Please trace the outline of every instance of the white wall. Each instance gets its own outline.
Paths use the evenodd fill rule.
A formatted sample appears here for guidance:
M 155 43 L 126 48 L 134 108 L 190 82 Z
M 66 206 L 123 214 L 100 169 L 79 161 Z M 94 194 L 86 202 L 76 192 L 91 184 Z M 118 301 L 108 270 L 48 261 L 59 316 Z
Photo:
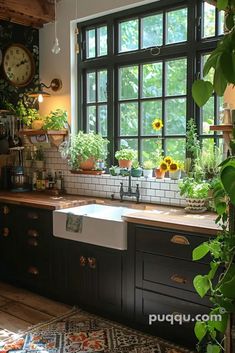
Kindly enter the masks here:
M 152 2 L 154 0 L 80 0 L 60 0 L 57 6 L 57 27 L 58 37 L 61 49 L 58 55 L 51 54 L 51 49 L 53 44 L 54 34 L 54 24 L 46 24 L 39 32 L 40 56 L 40 78 L 42 82 L 49 84 L 52 78 L 61 78 L 64 86 L 59 92 L 55 93 L 49 98 L 45 98 L 44 102 L 40 106 L 40 110 L 41 114 L 48 114 L 52 109 L 59 108 L 63 108 L 67 110 L 72 121 L 75 121 L 76 106 L 74 97 L 76 78 L 76 64 L 73 40 L 76 38 L 74 34 L 70 39 L 70 32 L 74 33 L 76 20 L 80 21 L 90 17 L 94 18 L 99 16 L 103 13 L 109 13 L 115 9 L 119 10 Z

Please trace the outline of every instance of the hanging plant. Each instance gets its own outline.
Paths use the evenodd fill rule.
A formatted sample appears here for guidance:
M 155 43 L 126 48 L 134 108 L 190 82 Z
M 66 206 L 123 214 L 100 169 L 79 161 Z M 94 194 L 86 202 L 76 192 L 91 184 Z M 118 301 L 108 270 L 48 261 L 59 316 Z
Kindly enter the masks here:
M 227 32 L 219 42 L 218 41 L 217 47 L 210 55 L 205 64 L 203 70 L 203 79 L 199 79 L 194 82 L 192 88 L 192 94 L 195 101 L 198 106 L 201 107 L 207 102 L 214 92 L 219 96 L 223 95 L 228 84 L 235 84 L 235 49 L 234 45 L 235 39 L 235 0 L 208 0 L 207 2 L 217 7 L 219 11 L 225 11 L 225 24 Z M 213 70 L 213 83 L 204 79 L 211 70 Z

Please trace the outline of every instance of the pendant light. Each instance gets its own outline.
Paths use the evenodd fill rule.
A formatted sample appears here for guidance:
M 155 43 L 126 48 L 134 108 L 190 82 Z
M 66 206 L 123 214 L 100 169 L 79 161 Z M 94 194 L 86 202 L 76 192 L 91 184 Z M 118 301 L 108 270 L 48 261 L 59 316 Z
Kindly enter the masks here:
M 58 39 L 57 34 L 57 15 L 56 8 L 57 0 L 54 0 L 55 15 L 54 28 L 54 32 L 55 30 L 54 35 L 55 35 L 54 40 L 53 46 L 51 50 L 54 55 L 59 54 L 59 53 L 61 49 L 60 48 Z

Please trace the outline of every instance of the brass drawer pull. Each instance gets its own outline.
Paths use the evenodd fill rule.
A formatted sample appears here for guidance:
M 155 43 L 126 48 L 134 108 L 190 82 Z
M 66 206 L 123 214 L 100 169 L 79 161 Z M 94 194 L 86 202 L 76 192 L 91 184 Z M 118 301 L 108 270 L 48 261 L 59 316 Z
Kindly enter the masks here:
M 186 284 L 188 281 L 186 278 L 177 274 L 175 274 L 171 276 L 170 279 L 174 282 L 181 284 Z
M 38 241 L 36 239 L 30 238 L 27 240 L 27 244 L 30 246 L 34 247 L 38 247 Z
M 39 270 L 34 266 L 30 266 L 27 271 L 30 275 L 34 275 L 35 276 L 39 275 Z
M 36 238 L 39 237 L 39 234 L 37 230 L 33 229 L 29 229 L 27 232 L 28 237 Z
M 31 219 L 35 220 L 40 218 L 39 214 L 35 212 L 28 212 L 27 214 L 27 218 L 30 219 Z
M 10 231 L 8 227 L 4 227 L 2 231 L 3 238 L 4 237 L 8 237 L 10 235 Z
M 96 259 L 93 257 L 88 257 L 87 261 L 88 259 L 88 265 L 91 269 L 95 269 L 96 267 Z
M 8 206 L 4 205 L 3 208 L 3 213 L 4 215 L 8 215 L 10 212 L 10 208 Z
M 173 243 L 181 245 L 190 245 L 190 243 L 188 239 L 184 236 L 178 235 L 174 235 L 171 239 L 170 241 Z
M 82 256 L 81 255 L 79 261 L 80 259 L 80 266 L 85 267 L 86 265 L 86 257 Z

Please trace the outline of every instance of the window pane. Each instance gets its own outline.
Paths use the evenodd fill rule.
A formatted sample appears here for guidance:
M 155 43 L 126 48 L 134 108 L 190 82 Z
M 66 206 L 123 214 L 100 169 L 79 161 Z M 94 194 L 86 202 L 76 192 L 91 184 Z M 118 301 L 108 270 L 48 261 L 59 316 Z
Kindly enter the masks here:
M 167 96 L 178 95 L 182 95 L 186 94 L 186 86 L 187 64 L 187 60 L 185 59 L 182 59 L 178 60 L 166 61 L 166 94 Z
M 220 10 L 219 15 L 219 19 L 218 30 L 218 34 L 220 35 L 224 33 L 224 12 L 221 12 Z
M 138 140 L 136 139 L 121 139 L 120 142 L 120 149 L 129 148 L 134 149 L 132 150 L 138 151 Z
M 138 133 L 138 103 L 125 103 L 121 104 L 120 105 L 120 135 L 123 136 L 136 136 Z
M 142 18 L 142 48 L 145 48 L 155 46 L 161 46 L 163 41 L 163 17 L 162 13 L 157 15 L 150 16 Z
M 169 155 L 176 160 L 180 161 L 184 161 L 185 159 L 185 146 L 186 142 L 185 139 L 177 138 L 172 139 L 168 138 L 166 140 L 166 155 Z
M 139 48 L 139 28 L 138 30 L 139 25 L 139 21 L 140 20 L 137 19 L 133 20 L 127 21 L 119 23 L 119 36 L 120 44 L 119 51 L 122 52 L 130 51 L 135 50 Z
M 128 67 L 124 67 L 119 69 L 119 98 L 120 100 L 125 99 L 130 99 L 137 98 L 138 96 L 138 66 L 132 66 Z
M 96 74 L 95 72 L 91 72 L 87 74 L 87 101 L 88 103 L 97 101 L 96 100 Z
M 176 10 L 167 13 L 167 36 L 166 43 L 169 44 L 175 43 L 182 42 L 187 40 L 187 8 L 182 8 L 184 9 Z
M 88 30 L 87 33 L 87 58 L 92 58 L 96 56 L 96 52 L 95 35 L 95 31 L 96 33 L 95 29 L 91 29 L 93 30 Z
M 87 108 L 87 116 L 88 128 L 88 132 L 96 132 L 96 106 L 90 106 L 88 107 Z
M 153 139 L 143 139 L 141 145 L 141 160 L 142 162 L 146 160 L 152 160 L 154 163 L 156 168 L 157 166 L 156 157 L 162 154 L 162 141 L 159 139 L 151 138 Z
M 150 97 L 157 97 L 162 96 L 162 64 L 160 61 L 159 63 L 149 64 L 143 65 L 143 76 L 142 83 L 143 81 L 142 96 L 143 98 Z
M 214 134 L 214 132 L 212 131 L 210 131 L 209 126 L 214 124 L 214 97 L 211 97 L 205 105 L 203 106 L 202 111 L 202 119 L 203 117 L 202 126 L 202 134 Z
M 102 26 L 104 27 L 99 27 L 97 30 L 97 54 L 98 56 L 102 56 L 107 55 L 107 26 Z
M 162 103 L 161 99 L 156 101 L 150 101 L 142 102 L 141 105 L 141 130 L 142 128 L 141 134 L 144 135 L 160 135 L 162 134 L 162 130 L 157 131 L 153 130 L 152 125 L 153 120 L 157 118 L 162 119 Z
M 98 132 L 103 136 L 107 136 L 107 105 L 102 105 L 98 107 Z
M 167 135 L 178 135 L 185 134 L 186 130 L 186 99 L 167 99 L 165 104 L 167 105 L 165 107 L 166 111 L 165 126 L 165 130 Z
M 103 71 L 98 71 L 98 102 L 106 102 L 107 100 L 107 70 L 101 70 Z
M 216 15 L 215 6 L 211 5 L 206 2 L 204 2 L 203 7 L 203 38 L 215 36 L 215 21 Z

